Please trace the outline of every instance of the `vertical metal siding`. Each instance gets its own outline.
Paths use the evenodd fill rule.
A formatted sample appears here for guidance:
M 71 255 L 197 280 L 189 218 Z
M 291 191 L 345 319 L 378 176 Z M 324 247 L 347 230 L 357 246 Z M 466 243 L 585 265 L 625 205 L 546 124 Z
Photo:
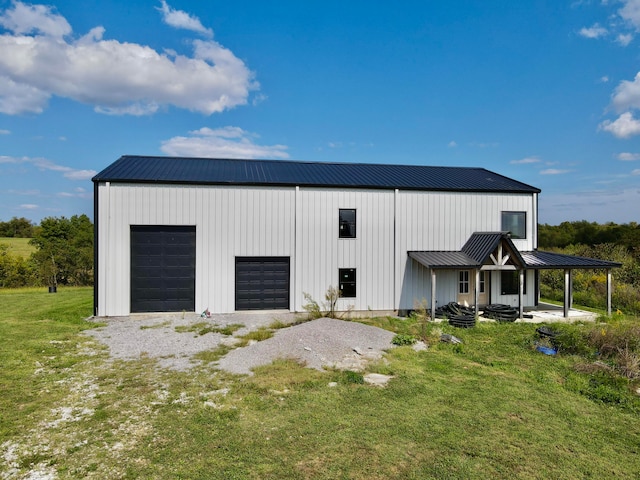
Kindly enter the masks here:
M 130 225 L 196 225 L 196 312 L 207 307 L 213 312 L 230 312 L 234 310 L 234 282 L 235 256 L 291 256 L 293 251 L 294 231 L 294 189 L 261 187 L 257 188 L 148 185 L 99 185 L 100 211 L 98 217 L 101 250 L 99 254 L 99 315 L 129 315 L 130 307 L 130 284 L 129 237 Z
M 320 302 L 329 286 L 338 286 L 338 268 L 356 268 L 357 281 L 355 298 L 346 298 L 339 301 L 338 308 L 345 309 L 352 305 L 355 310 L 393 310 L 393 277 L 394 191 L 351 190 L 300 188 L 298 205 L 297 251 L 296 258 L 297 264 L 296 305 L 304 304 L 303 293 L 307 293 Z M 340 208 L 356 208 L 356 239 L 339 239 L 338 216 Z
M 321 302 L 328 287 L 338 285 L 338 268 L 357 268 L 357 297 L 340 300 L 339 309 L 352 304 L 356 310 L 412 309 L 416 301 L 430 297 L 430 279 L 428 270 L 407 257 L 410 250 L 458 250 L 474 231 L 499 231 L 501 227 L 501 211 L 527 211 L 527 239 L 514 241 L 517 249 L 533 250 L 536 225 L 535 194 L 490 194 L 443 192 L 419 192 L 316 188 L 194 186 L 98 184 L 99 210 L 97 217 L 100 250 L 98 254 L 98 314 L 103 315 L 125 315 L 129 313 L 129 225 L 196 225 L 196 310 L 208 308 L 213 312 L 231 312 L 234 308 L 234 272 L 236 256 L 291 256 L 291 310 L 302 310 L 304 291 Z M 357 212 L 357 235 L 355 239 L 338 239 L 338 212 L 339 208 L 355 208 Z M 440 304 L 454 299 L 457 286 L 455 272 L 438 271 L 437 298 Z M 532 287 L 527 295 L 527 305 L 535 301 Z
M 501 231 L 501 211 L 524 211 L 527 215 L 527 238 L 512 240 L 519 250 L 532 250 L 537 233 L 535 221 L 535 197 L 531 194 L 492 194 L 457 192 L 420 192 L 400 191 L 398 195 L 398 217 L 396 221 L 396 297 L 399 301 L 395 308 L 403 310 L 414 308 L 414 303 L 430 296 L 430 278 L 428 270 L 420 267 L 413 261 L 407 258 L 407 252 L 413 250 L 459 250 L 473 233 L 479 231 Z M 446 287 L 442 280 L 448 276 L 442 271 L 438 271 L 436 284 L 438 305 L 456 299 L 454 274 L 448 282 L 453 286 Z

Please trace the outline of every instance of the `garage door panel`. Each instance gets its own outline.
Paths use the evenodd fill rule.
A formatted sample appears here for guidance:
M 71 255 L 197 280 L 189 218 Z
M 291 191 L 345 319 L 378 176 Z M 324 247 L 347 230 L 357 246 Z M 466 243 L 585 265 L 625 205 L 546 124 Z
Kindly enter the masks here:
M 173 226 L 131 226 L 131 312 L 195 311 L 195 227 Z
M 289 309 L 289 290 L 290 262 L 289 257 L 236 257 L 236 310 Z

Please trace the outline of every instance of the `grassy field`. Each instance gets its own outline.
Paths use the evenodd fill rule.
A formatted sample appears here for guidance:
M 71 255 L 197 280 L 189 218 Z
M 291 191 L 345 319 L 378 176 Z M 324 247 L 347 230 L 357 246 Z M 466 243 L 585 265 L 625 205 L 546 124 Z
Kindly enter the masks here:
M 31 253 L 35 252 L 36 248 L 29 244 L 30 238 L 18 238 L 0 237 L 0 244 L 5 244 L 9 246 L 8 251 L 12 254 L 21 256 L 26 259 L 31 255 Z
M 186 372 L 160 371 L 148 357 L 128 362 L 109 362 L 106 350 L 80 333 L 93 325 L 82 320 L 91 312 L 91 289 L 61 289 L 54 295 L 38 290 L 0 291 L 0 478 L 113 478 L 266 479 L 347 478 L 351 479 L 426 478 L 638 478 L 640 474 L 640 399 L 631 391 L 608 404 L 588 398 L 589 376 L 575 372 L 576 356 L 545 356 L 532 349 L 535 326 L 524 324 L 482 324 L 471 330 L 449 330 L 449 326 L 438 327 L 463 339 L 463 345 L 436 343 L 429 350 L 417 353 L 409 347 L 396 348 L 387 355 L 389 362 L 372 366 L 372 371 L 395 375 L 385 389 L 365 385 L 358 374 L 339 372 L 320 373 L 284 360 L 258 370 L 252 378 L 233 377 L 205 366 Z M 378 318 L 371 322 L 399 332 L 409 332 L 412 326 L 405 321 Z

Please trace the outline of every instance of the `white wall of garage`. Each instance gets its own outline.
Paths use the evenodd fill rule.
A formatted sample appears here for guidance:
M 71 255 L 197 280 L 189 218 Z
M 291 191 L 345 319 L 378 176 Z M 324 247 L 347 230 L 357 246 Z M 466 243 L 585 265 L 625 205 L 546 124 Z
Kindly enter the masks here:
M 519 250 L 532 250 L 536 247 L 537 194 L 501 194 L 317 188 L 136 184 L 116 184 L 107 182 L 97 185 L 98 211 L 96 217 L 98 232 L 98 315 L 111 316 L 128 315 L 130 310 L 130 225 L 196 225 L 196 312 L 207 308 L 216 313 L 233 312 L 235 307 L 235 256 L 287 256 L 291 258 L 290 307 L 291 311 L 302 311 L 305 291 L 319 302 L 330 285 L 338 285 L 338 268 L 357 268 L 357 298 L 341 299 L 339 307 L 353 306 L 355 310 L 393 310 L 414 308 L 415 302 L 430 295 L 429 272 L 409 258 L 407 252 L 411 250 L 459 250 L 472 233 L 479 231 L 500 231 L 502 211 L 523 211 L 527 213 L 527 240 L 513 240 Z M 340 239 L 338 233 L 338 212 L 340 208 L 354 208 L 357 212 L 357 234 L 355 239 Z M 438 282 L 437 299 L 442 302 L 450 301 L 450 290 L 456 288 L 455 275 L 442 274 Z M 527 305 L 534 302 L 532 287 L 528 292 Z

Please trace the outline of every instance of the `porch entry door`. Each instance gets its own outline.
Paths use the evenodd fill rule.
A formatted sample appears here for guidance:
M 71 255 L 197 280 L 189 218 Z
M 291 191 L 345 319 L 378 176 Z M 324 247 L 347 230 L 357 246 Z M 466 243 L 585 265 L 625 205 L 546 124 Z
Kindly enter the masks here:
M 463 305 L 474 306 L 475 279 L 475 272 L 471 270 L 458 270 L 457 301 L 458 303 Z M 488 285 L 486 281 L 488 277 L 486 271 L 480 271 L 480 280 L 478 302 L 479 305 L 486 305 L 488 300 Z

